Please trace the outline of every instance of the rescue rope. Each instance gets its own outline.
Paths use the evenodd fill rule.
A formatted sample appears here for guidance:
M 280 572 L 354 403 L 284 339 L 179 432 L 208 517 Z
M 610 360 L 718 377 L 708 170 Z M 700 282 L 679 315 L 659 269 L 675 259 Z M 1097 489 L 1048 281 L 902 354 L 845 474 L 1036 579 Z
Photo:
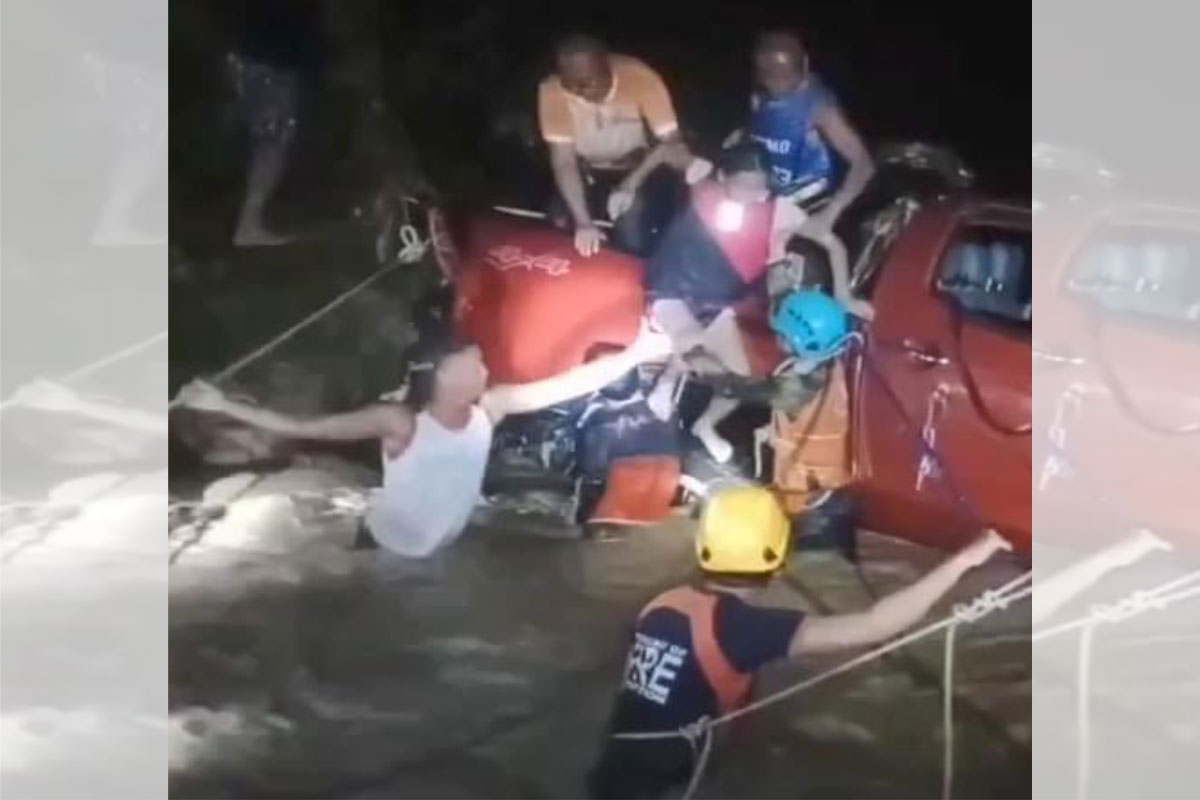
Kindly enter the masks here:
M 1174 579 L 1149 590 L 1138 590 L 1111 604 L 1096 606 L 1087 615 L 1065 623 L 1033 633 L 1030 640 L 1033 644 L 1088 625 L 1097 620 L 1108 623 L 1119 622 L 1139 615 L 1149 610 L 1161 610 L 1170 604 L 1190 597 L 1200 591 L 1200 585 L 1186 589 L 1191 584 L 1200 584 L 1200 569 Z
M 0 564 L 7 565 L 22 552 L 47 540 L 60 523 L 75 518 L 81 510 L 115 489 L 128 483 L 134 476 L 119 476 L 116 480 L 96 491 L 80 502 L 55 506 L 48 504 L 26 503 L 6 504 L 0 508 L 0 513 L 23 508 L 35 508 L 39 510 L 59 511 L 59 516 L 46 522 L 42 520 L 34 520 L 34 525 L 42 523 L 41 527 L 32 535 L 5 552 L 0 559 Z
M 120 350 L 89 363 L 58 378 L 56 382 L 64 385 L 76 382 L 141 351 L 167 338 L 168 330 L 163 330 Z M 0 403 L 0 412 L 14 404 L 14 397 L 10 398 Z
M 395 261 L 381 267 L 365 279 L 336 297 L 301 320 L 255 349 L 230 364 L 211 378 L 212 382 L 219 383 L 226 380 L 257 359 L 273 350 L 305 328 L 320 319 L 348 299 L 369 286 L 400 265 L 412 263 L 424 255 L 428 242 L 421 239 L 412 226 L 404 226 L 401 230 L 401 239 L 407 243 Z M 180 403 L 177 398 L 168 404 L 169 409 L 177 407 Z
M 192 527 L 193 535 L 180 542 L 171 552 L 168 558 L 168 567 L 172 566 L 192 547 L 200 542 L 208 531 L 209 525 L 216 517 L 209 517 L 187 523 L 183 527 Z M 257 475 L 238 490 L 222 505 L 227 506 L 245 495 L 265 479 L 263 475 Z
M 1098 618 L 1091 621 L 1082 629 L 1079 646 L 1079 678 L 1077 684 L 1077 714 L 1076 725 L 1077 737 L 1075 797 L 1080 800 L 1087 797 L 1091 767 L 1091 667 L 1094 635 L 1099 622 Z
M 429 245 L 411 224 L 404 224 L 397 234 L 404 245 L 393 262 L 382 267 L 362 281 L 267 342 L 229 365 L 213 377 L 214 383 L 227 379 L 253 361 L 277 347 L 285 341 L 335 308 L 350 297 L 373 283 L 397 266 L 414 263 L 423 257 Z M 161 331 L 130 346 L 81 367 L 61 377 L 58 382 L 66 384 L 80 380 L 168 338 L 168 331 Z M 124 478 L 115 484 L 108 486 L 83 502 L 71 504 L 75 512 L 98 499 L 129 478 Z M 171 555 L 170 563 L 174 562 L 182 552 L 204 536 L 203 526 L 195 538 L 186 542 Z M 11 398 L 0 404 L 0 412 L 14 403 Z M 6 554 L 4 559 L 6 563 L 24 546 Z M 168 403 L 167 410 L 178 407 L 181 403 L 176 399 Z M 184 507 L 182 503 L 169 504 L 169 510 Z M 28 503 L 23 505 L 45 507 L 46 504 Z M 11 504 L 5 504 L 0 510 L 9 511 Z
M 952 613 L 942 619 L 848 660 L 817 675 L 807 678 L 715 719 L 704 718 L 675 730 L 618 733 L 613 735 L 614 739 L 633 741 L 649 741 L 682 738 L 691 743 L 697 738 L 696 728 L 707 729 L 710 740 L 712 729 L 779 702 L 862 665 L 879 659 L 888 654 L 941 631 L 962 624 L 974 623 L 996 610 L 1001 610 L 1032 593 L 1033 586 L 1019 587 L 1032 580 L 1033 572 L 1028 570 L 997 589 L 985 591 L 970 603 L 955 606 Z M 688 792 L 682 795 L 683 800 L 689 800 L 691 794 L 698 785 L 707 762 L 707 755 L 702 753 L 704 761 L 696 760 Z M 943 790 L 953 784 L 953 760 L 944 769 Z M 955 636 L 946 636 L 948 651 L 955 643 Z M 944 714 L 944 723 L 953 724 L 952 708 L 948 715 Z M 952 746 L 953 730 L 949 727 L 944 734 Z
M 862 336 L 848 340 L 859 344 L 857 350 L 861 364 L 871 371 L 904 424 L 916 440 L 924 454 L 934 460 L 938 465 L 940 475 L 956 501 L 979 528 L 987 528 L 987 522 L 979 508 L 952 477 L 952 471 L 934 443 L 928 440 L 918 425 L 911 418 L 901 399 L 873 358 L 867 351 L 865 340 Z
M 1094 636 L 1100 625 L 1122 622 L 1151 610 L 1164 610 L 1174 603 L 1200 596 L 1200 571 L 1194 571 L 1149 590 L 1138 590 L 1114 603 L 1097 606 L 1086 616 L 1033 634 L 1030 642 L 1035 643 L 1072 630 L 1081 629 L 1078 657 L 1078 677 L 1076 691 L 1077 707 L 1076 720 L 1077 732 L 1075 797 L 1082 799 L 1088 796 L 1091 772 L 1091 685 Z
M 681 734 L 688 743 L 691 749 L 695 766 L 693 773 L 682 796 L 683 800 L 690 800 L 698 787 L 705 771 L 711 754 L 713 739 L 712 728 L 706 715 L 691 725 L 680 729 Z M 697 748 L 697 739 L 701 740 L 699 752 Z
M 944 651 L 943 682 L 942 688 L 943 700 L 943 768 L 942 795 L 943 800 L 949 800 L 952 796 L 955 750 L 953 737 L 951 733 L 954 729 L 954 687 L 955 647 L 958 622 L 953 623 L 946 628 Z

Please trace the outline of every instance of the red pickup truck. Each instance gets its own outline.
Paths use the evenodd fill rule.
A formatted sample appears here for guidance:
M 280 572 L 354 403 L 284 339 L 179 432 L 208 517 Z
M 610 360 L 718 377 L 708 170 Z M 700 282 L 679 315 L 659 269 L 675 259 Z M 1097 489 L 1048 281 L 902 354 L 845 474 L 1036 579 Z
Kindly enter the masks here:
M 861 526 L 941 547 L 952 547 L 982 524 L 997 527 L 1027 555 L 1032 549 L 1033 502 L 1069 521 L 1081 509 L 1097 509 L 1096 492 L 1118 496 L 1129 523 L 1184 528 L 1196 525 L 1180 505 L 1197 478 L 1200 370 L 1194 334 L 1200 300 L 1200 213 L 1120 200 L 1068 201 L 1039 209 L 1038 271 L 1033 271 L 1032 208 L 945 190 L 935 196 L 899 197 L 860 222 L 865 235 L 853 254 L 855 284 L 877 309 L 858 356 L 846 359 L 851 419 L 852 479 L 848 487 Z M 482 346 L 497 380 L 533 380 L 566 368 L 602 349 L 630 342 L 643 309 L 640 262 L 608 249 L 588 260 L 575 255 L 569 237 L 530 220 L 492 213 L 474 221 L 465 237 L 450 237 L 434 214 L 440 264 L 457 285 L 459 322 Z M 571 485 L 570 438 L 576 407 L 555 410 L 516 438 L 564 488 Z M 743 325 L 765 375 L 780 355 L 760 317 L 749 313 Z M 1033 342 L 1032 297 L 1048 304 Z M 1122 459 L 1089 448 L 1118 441 Z M 1166 474 L 1157 481 L 1144 480 L 1148 463 Z M 1032 402 L 1035 378 L 1041 403 Z
M 1194 548 L 1200 540 L 1200 524 L 1195 493 L 1200 483 L 1200 282 L 1200 209 L 1146 201 L 1109 189 L 1037 204 L 1036 243 L 1039 261 L 1033 289 L 1045 304 L 1032 346 L 1032 374 L 1037 387 L 1034 417 L 1039 436 L 1033 481 L 1036 519 L 1068 546 L 1100 528 L 1146 528 L 1180 546 Z
M 856 285 L 876 306 L 876 319 L 867 332 L 859 366 L 848 370 L 852 429 L 853 492 L 863 526 L 949 548 L 981 524 L 995 525 L 1027 552 L 1031 538 L 1031 377 L 1030 373 L 1031 257 L 1030 209 L 951 193 L 932 199 L 896 198 L 861 223 L 866 234 L 854 255 Z M 456 287 L 458 324 L 483 347 L 496 381 L 532 381 L 578 364 L 603 348 L 621 346 L 632 339 L 644 310 L 640 261 L 608 249 L 587 260 L 575 254 L 569 237 L 538 222 L 499 213 L 476 218 L 462 236 L 451 236 L 439 214 L 431 222 L 440 265 Z M 525 467 L 542 472 L 570 493 L 572 484 L 572 427 L 582 407 L 576 404 L 516 423 L 514 436 L 498 436 L 498 447 L 525 451 Z M 759 312 L 750 306 L 743 327 L 764 377 L 783 357 Z
M 1032 321 L 1030 209 L 987 200 L 957 197 L 926 204 L 897 236 L 879 265 L 870 294 L 877 314 L 867 334 L 864 357 L 852 374 L 851 397 L 855 479 L 853 484 L 861 525 L 946 548 L 983 523 L 996 527 L 1027 553 L 1031 543 L 1031 443 L 1032 429 L 1030 343 Z

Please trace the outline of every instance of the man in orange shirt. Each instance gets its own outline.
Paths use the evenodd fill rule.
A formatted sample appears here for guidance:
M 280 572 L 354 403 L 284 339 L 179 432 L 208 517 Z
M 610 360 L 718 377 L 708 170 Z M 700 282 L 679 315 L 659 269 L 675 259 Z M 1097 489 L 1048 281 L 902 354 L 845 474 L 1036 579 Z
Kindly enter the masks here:
M 576 250 L 588 257 L 599 250 L 604 237 L 594 220 L 605 216 L 614 222 L 614 240 L 621 248 L 642 256 L 648 252 L 652 233 L 670 218 L 672 196 L 681 194 L 677 180 L 661 167 L 688 168 L 694 160 L 680 136 L 679 126 L 668 90 L 658 74 L 637 58 L 609 53 L 602 43 L 588 36 L 573 36 L 561 41 L 556 48 L 557 71 L 540 83 L 538 102 L 541 133 L 548 146 L 558 194 L 552 203 L 551 216 L 557 224 L 574 226 Z

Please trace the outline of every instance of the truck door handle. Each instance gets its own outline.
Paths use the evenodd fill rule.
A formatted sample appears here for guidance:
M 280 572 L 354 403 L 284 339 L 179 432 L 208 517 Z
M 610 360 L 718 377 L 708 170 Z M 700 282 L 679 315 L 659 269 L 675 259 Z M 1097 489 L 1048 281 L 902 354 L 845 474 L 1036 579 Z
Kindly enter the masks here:
M 911 339 L 905 339 L 902 344 L 902 348 L 906 356 L 913 362 L 924 367 L 944 366 L 951 364 L 950 359 L 943 355 L 936 345 L 921 343 Z

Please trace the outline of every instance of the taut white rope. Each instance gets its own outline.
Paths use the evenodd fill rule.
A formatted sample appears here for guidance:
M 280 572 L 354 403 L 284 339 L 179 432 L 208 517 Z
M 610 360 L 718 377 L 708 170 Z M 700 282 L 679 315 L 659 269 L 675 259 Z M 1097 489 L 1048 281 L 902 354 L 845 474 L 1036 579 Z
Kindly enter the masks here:
M 1102 606 L 1094 609 L 1086 615 L 1071 621 L 1033 633 L 1031 639 L 1034 644 L 1057 635 L 1089 625 L 1097 617 L 1103 617 L 1105 622 L 1115 622 L 1134 616 L 1152 608 L 1159 608 L 1169 602 L 1173 602 L 1171 593 L 1194 583 L 1200 582 L 1200 570 L 1179 577 L 1150 590 L 1138 590 L 1119 601 L 1108 606 Z M 1191 594 L 1184 593 L 1185 598 Z
M 700 727 L 707 731 L 710 741 L 712 729 L 780 701 L 826 681 L 944 629 L 949 629 L 963 623 L 973 623 L 993 612 L 1031 594 L 1034 586 L 1017 589 L 1023 584 L 1032 580 L 1033 572 L 1029 570 L 995 590 L 987 590 L 969 604 L 956 606 L 953 613 L 942 619 L 844 662 L 824 672 L 801 681 L 713 720 L 703 719 L 677 730 L 619 733 L 612 735 L 616 739 L 635 741 L 665 740 L 671 738 L 683 738 L 691 743 L 697 738 L 695 727 Z M 687 800 L 698 785 L 708 758 L 707 749 L 712 746 L 709 741 L 693 767 L 693 777 L 683 798 Z M 952 757 L 943 774 L 943 790 L 953 782 L 953 762 Z M 952 740 L 952 709 L 947 722 L 946 738 Z M 947 637 L 948 645 L 954 645 L 954 637 Z M 952 744 L 946 752 L 952 752 Z
M 1077 687 L 1077 768 L 1075 797 L 1080 800 L 1087 797 L 1091 765 L 1091 736 L 1090 713 L 1091 685 L 1091 663 L 1093 639 L 1099 619 L 1095 618 L 1082 629 L 1079 647 L 1079 673 Z
M 63 384 L 69 384 L 91 375 L 112 364 L 120 361 L 145 349 L 167 338 L 168 333 L 166 329 L 120 350 L 96 360 L 58 378 L 57 382 Z M 0 403 L 0 412 L 12 404 L 12 398 Z
M 211 380 L 216 383 L 226 380 L 249 364 L 271 351 L 303 329 L 331 311 L 343 302 L 372 284 L 405 261 L 399 260 L 382 267 L 360 282 L 260 346 L 235 361 L 213 376 Z M 169 403 L 168 408 L 175 408 L 180 404 L 177 398 Z

